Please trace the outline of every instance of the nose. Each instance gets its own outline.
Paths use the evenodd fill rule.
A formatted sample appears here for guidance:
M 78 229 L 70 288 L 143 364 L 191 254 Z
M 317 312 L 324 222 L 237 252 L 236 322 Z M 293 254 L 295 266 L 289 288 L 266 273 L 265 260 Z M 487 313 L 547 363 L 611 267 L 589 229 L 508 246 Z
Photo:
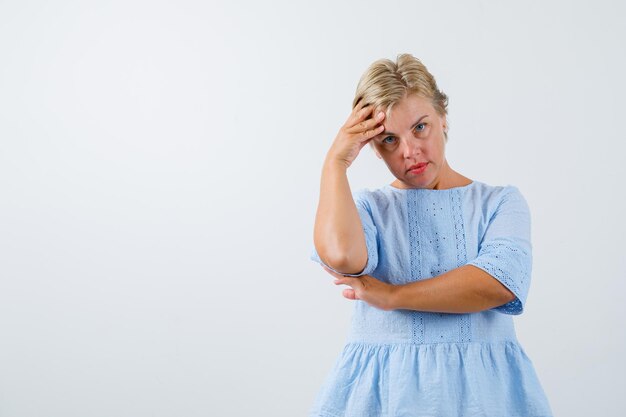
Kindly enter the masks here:
M 401 150 L 402 154 L 405 159 L 409 159 L 421 153 L 421 148 L 419 142 L 414 138 L 403 138 L 401 141 Z

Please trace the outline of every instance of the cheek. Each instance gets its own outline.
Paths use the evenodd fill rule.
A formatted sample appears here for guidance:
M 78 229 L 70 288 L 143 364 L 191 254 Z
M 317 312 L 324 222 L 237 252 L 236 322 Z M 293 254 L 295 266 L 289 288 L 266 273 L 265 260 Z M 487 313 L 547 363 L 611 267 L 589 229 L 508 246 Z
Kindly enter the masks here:
M 383 154 L 382 153 L 381 158 L 382 161 L 391 172 L 397 172 L 402 171 L 403 165 L 402 166 L 402 161 L 397 160 L 397 158 L 395 158 L 387 154 Z
M 427 152 L 431 154 L 431 156 L 438 158 L 443 158 L 443 155 L 445 150 L 445 146 L 444 139 L 442 138 L 433 138 L 433 141 L 431 142 L 431 146 L 429 146 Z

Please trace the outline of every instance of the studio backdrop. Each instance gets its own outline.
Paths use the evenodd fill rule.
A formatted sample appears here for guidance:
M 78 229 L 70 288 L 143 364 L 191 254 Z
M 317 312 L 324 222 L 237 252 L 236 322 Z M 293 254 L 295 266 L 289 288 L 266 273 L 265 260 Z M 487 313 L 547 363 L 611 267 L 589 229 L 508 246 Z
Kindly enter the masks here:
M 446 153 L 449 165 L 469 178 L 492 185 L 516 185 L 528 201 L 532 217 L 533 273 L 525 313 L 514 318 L 519 341 L 531 358 L 556 416 L 621 416 L 624 367 L 624 318 L 626 210 L 623 117 L 625 111 L 624 4 L 616 1 L 331 1 L 311 2 L 139 1 L 0 1 L 0 417 L 304 416 L 344 342 L 353 304 L 310 257 L 322 163 L 330 144 L 348 115 L 358 79 L 372 61 L 408 52 L 422 60 L 449 98 L 449 138 Z M 367 146 L 348 172 L 352 190 L 381 187 L 394 179 Z

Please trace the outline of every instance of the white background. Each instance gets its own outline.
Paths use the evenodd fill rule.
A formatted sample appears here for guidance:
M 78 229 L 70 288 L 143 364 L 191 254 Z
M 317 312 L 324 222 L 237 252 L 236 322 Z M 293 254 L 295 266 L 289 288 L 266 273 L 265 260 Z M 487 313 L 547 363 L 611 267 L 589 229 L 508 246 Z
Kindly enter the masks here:
M 524 315 L 514 317 L 519 339 L 535 366 L 556 416 L 622 416 L 625 372 L 624 295 L 626 275 L 624 201 L 625 104 L 624 3 L 617 1 L 429 1 L 233 2 L 124 0 L 92 2 L 0 1 L 0 417 L 81 416 L 303 416 L 344 342 L 352 307 L 322 269 L 309 259 L 322 160 L 338 129 L 347 117 L 358 78 L 372 61 L 409 51 L 423 61 L 450 98 L 448 160 L 454 169 L 471 178 L 494 185 L 516 184 L 531 207 L 534 257 L 533 282 Z M 349 171 L 352 188 L 376 188 L 393 179 L 367 146 Z

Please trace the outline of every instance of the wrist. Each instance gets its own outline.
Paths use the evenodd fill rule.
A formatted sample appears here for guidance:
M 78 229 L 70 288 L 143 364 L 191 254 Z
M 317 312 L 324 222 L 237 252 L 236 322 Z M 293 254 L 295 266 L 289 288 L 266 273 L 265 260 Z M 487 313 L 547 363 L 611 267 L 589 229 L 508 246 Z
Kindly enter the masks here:
M 326 170 L 346 172 L 349 166 L 346 161 L 338 157 L 333 156 L 329 153 L 326 157 L 324 161 L 324 169 Z

